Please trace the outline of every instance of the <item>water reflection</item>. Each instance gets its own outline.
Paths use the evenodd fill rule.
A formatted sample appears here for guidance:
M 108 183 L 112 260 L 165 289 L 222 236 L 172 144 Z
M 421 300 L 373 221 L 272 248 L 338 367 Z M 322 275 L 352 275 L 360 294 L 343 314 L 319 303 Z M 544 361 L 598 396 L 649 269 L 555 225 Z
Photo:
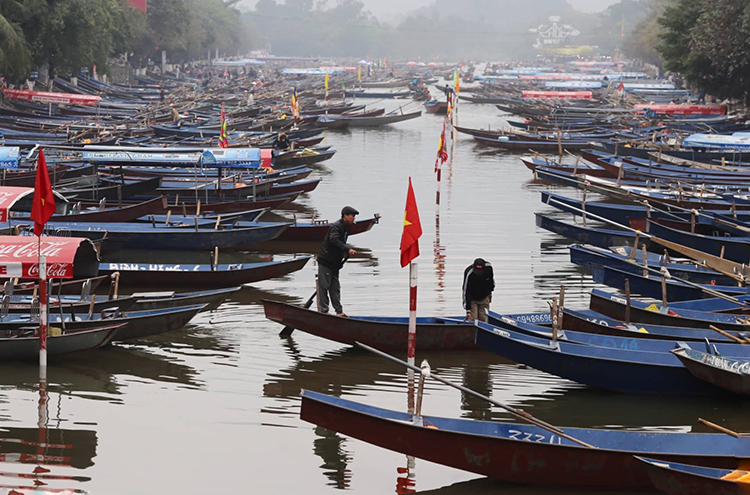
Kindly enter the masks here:
M 52 404 L 58 425 L 50 427 L 50 397 L 47 387 L 46 369 L 38 374 L 37 390 L 38 394 L 36 428 L 4 426 L 0 428 L 0 487 L 10 493 L 19 493 L 29 491 L 86 493 L 76 485 L 90 481 L 91 477 L 74 474 L 74 470 L 84 470 L 94 465 L 93 459 L 96 455 L 97 439 L 96 432 L 88 430 L 72 430 L 59 428 L 62 406 L 61 393 L 57 393 L 57 400 Z M 20 484 L 27 481 L 32 482 L 33 486 Z
M 319 426 L 314 428 L 315 434 L 319 437 L 314 440 L 313 445 L 314 453 L 324 461 L 320 466 L 324 474 L 329 480 L 328 485 L 338 489 L 345 489 L 349 488 L 351 480 L 351 472 L 347 467 L 351 457 L 344 447 L 345 440 L 337 433 Z
M 293 335 L 284 344 L 295 361 L 290 367 L 269 373 L 263 388 L 264 396 L 269 397 L 286 399 L 299 397 L 300 391 L 306 389 L 338 396 L 344 393 L 354 393 L 374 386 L 378 389 L 407 393 L 407 376 L 403 366 L 356 348 L 345 348 L 327 352 L 318 357 L 304 359 L 294 343 Z M 475 370 L 480 368 L 510 362 L 492 354 L 481 351 L 456 351 L 454 352 L 433 352 L 417 353 L 417 363 L 426 358 L 434 371 L 443 371 L 443 376 L 460 375 L 468 368 Z M 427 389 L 438 386 L 428 381 Z
M 435 219 L 435 237 L 433 243 L 433 264 L 435 272 L 436 281 L 435 290 L 437 294 L 437 303 L 442 306 L 447 302 L 444 295 L 445 287 L 446 263 L 446 248 L 441 244 L 440 237 L 440 207 L 438 204 Z

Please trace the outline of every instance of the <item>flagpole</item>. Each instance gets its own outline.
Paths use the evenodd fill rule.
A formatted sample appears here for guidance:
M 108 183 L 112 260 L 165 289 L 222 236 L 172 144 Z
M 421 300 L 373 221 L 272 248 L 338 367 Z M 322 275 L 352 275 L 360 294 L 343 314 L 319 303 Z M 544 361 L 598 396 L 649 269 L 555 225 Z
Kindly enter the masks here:
M 410 267 L 409 274 L 410 286 L 409 309 L 408 338 L 407 351 L 408 363 L 414 366 L 415 360 L 416 334 L 416 318 L 417 296 L 417 286 L 418 270 L 417 263 L 413 262 L 410 262 L 409 267 Z
M 47 365 L 47 318 L 48 312 L 47 289 L 46 256 L 41 256 L 41 234 L 38 238 L 38 255 L 40 299 L 39 298 L 40 316 L 39 341 L 39 356 L 40 374 L 42 369 L 46 369 Z

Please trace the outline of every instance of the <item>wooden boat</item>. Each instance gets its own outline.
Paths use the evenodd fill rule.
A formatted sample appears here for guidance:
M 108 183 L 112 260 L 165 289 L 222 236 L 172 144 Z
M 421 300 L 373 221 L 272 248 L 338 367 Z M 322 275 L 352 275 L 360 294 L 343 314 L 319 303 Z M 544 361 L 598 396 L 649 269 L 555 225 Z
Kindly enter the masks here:
M 218 289 L 195 292 L 180 293 L 170 292 L 159 292 L 137 293 L 132 295 L 137 301 L 134 307 L 134 311 L 145 311 L 159 309 L 197 305 L 201 304 L 205 307 L 200 311 L 211 311 L 216 309 L 227 299 L 233 294 L 240 290 L 240 286 L 223 289 Z
M 265 196 L 254 198 L 253 197 L 232 201 L 209 201 L 201 200 L 200 212 L 228 213 L 246 211 L 257 209 L 276 209 L 294 201 L 299 195 L 299 193 L 294 193 L 281 196 Z M 197 206 L 195 193 L 189 196 L 176 198 L 170 203 L 160 212 L 166 214 L 169 210 L 174 214 L 180 214 L 195 213 Z M 98 206 L 98 203 L 87 202 L 83 202 L 84 206 Z M 126 205 L 135 203 L 123 202 Z
M 277 301 L 262 300 L 266 318 L 281 324 L 321 337 L 352 346 L 357 341 L 385 351 L 402 351 L 406 349 L 408 334 L 408 318 L 392 317 L 363 317 L 355 316 L 344 318 L 307 309 Z M 417 318 L 416 347 L 422 350 L 474 349 L 475 328 L 470 324 L 461 322 L 461 318 L 453 319 L 429 318 Z
M 576 344 L 531 336 L 506 328 L 501 330 L 485 323 L 477 322 L 476 346 L 511 360 L 551 374 L 595 388 L 623 393 L 653 395 L 721 395 L 718 389 L 697 379 L 671 353 L 647 352 Z
M 546 230 L 556 233 L 581 244 L 589 244 L 604 248 L 614 247 L 628 245 L 632 246 L 635 240 L 635 234 L 627 231 L 623 231 L 586 227 L 567 223 L 551 218 L 540 213 L 535 213 L 536 225 Z M 641 238 L 640 243 L 645 244 L 649 247 L 649 238 Z
M 70 353 L 99 348 L 109 344 L 118 331 L 126 327 L 128 323 L 107 324 L 100 321 L 99 325 L 82 330 L 64 332 L 59 335 L 52 334 L 47 337 L 47 352 L 49 356 Z M 7 360 L 14 360 L 39 359 L 39 337 L 34 332 L 39 329 L 35 328 L 24 331 L 5 332 L 6 336 L 0 338 L 0 359 Z
M 188 228 L 166 227 L 153 227 L 138 223 L 128 224 L 120 224 L 106 223 L 102 224 L 70 223 L 61 223 L 48 224 L 51 228 L 68 230 L 73 237 L 88 238 L 94 240 L 103 240 L 102 253 L 112 252 L 122 249 L 173 250 L 212 250 L 216 247 L 223 249 L 236 249 L 245 248 L 254 243 L 272 240 L 290 225 L 286 223 L 269 223 L 254 227 L 225 229 L 202 228 L 197 230 Z
M 557 340 L 574 344 L 634 351 L 667 353 L 680 348 L 687 348 L 701 351 L 709 348 L 705 339 L 685 342 L 675 338 L 663 338 L 659 336 L 645 337 L 651 335 L 634 328 L 628 331 L 627 335 L 617 335 L 581 332 L 564 328 L 568 325 L 563 325 L 563 329 L 558 331 Z M 508 330 L 547 340 L 553 340 L 552 328 L 536 323 L 529 323 L 529 321 L 538 321 L 542 315 L 538 313 L 512 314 L 506 315 L 488 311 L 488 323 L 499 330 Z M 750 358 L 750 348 L 727 339 L 723 341 L 710 343 L 710 350 L 731 358 L 744 359 Z
M 502 136 L 494 139 L 478 136 L 474 136 L 475 141 L 479 144 L 504 149 L 510 151 L 528 152 L 530 150 L 541 152 L 550 152 L 554 153 L 559 152 L 560 144 L 563 150 L 580 150 L 591 146 L 591 140 L 563 140 L 559 143 L 555 140 L 515 140 L 507 139 L 507 136 Z
M 628 281 L 630 293 L 661 300 L 663 293 L 661 276 L 649 273 L 645 276 L 635 270 L 624 271 L 613 267 L 605 266 L 592 266 L 591 270 L 593 281 L 623 291 Z M 704 298 L 715 297 L 715 295 L 709 295 L 708 291 L 719 292 L 732 296 L 749 295 L 748 288 L 732 285 L 717 286 L 708 284 L 704 285 L 690 285 L 670 277 L 665 280 L 666 297 L 670 301 L 690 301 Z
M 326 221 L 314 221 L 309 223 L 296 223 L 291 225 L 271 242 L 322 242 L 331 225 Z M 377 214 L 371 218 L 359 220 L 350 226 L 349 236 L 366 232 L 372 229 L 374 225 L 379 223 L 380 215 Z M 237 226 L 241 227 L 244 223 L 238 222 Z
M 256 263 L 230 264 L 221 264 L 212 266 L 208 264 L 158 264 L 136 263 L 100 263 L 100 273 L 111 275 L 116 272 L 120 273 L 120 285 L 183 287 L 187 286 L 196 287 L 231 287 L 284 276 L 302 269 L 313 256 L 301 256 L 285 260 Z
M 712 353 L 703 352 L 695 349 L 685 348 L 680 348 L 671 351 L 696 378 L 722 389 L 738 395 L 750 396 L 750 362 L 747 357 L 740 358 L 724 353 L 718 354 L 722 350 L 716 349 L 711 349 Z
M 703 329 L 677 326 L 657 325 L 642 323 L 628 323 L 591 310 L 574 310 L 564 307 L 564 328 L 585 333 L 626 337 L 636 336 L 641 339 L 656 339 L 693 342 L 705 342 L 706 338 L 710 338 L 712 342 L 735 342 L 729 338 L 717 333 Z M 726 332 L 738 338 L 743 338 L 744 332 Z M 547 321 L 540 323 L 550 325 L 552 320 L 547 317 Z
M 441 115 L 446 115 L 448 107 L 448 102 L 444 101 L 434 100 L 429 100 L 424 103 L 425 111 L 429 113 Z
M 411 91 L 394 91 L 390 92 L 364 91 L 358 91 L 346 90 L 346 96 L 352 96 L 356 98 L 377 98 L 381 99 L 390 98 L 403 98 L 407 97 L 411 95 Z
M 651 235 L 694 249 L 717 256 L 723 255 L 724 258 L 739 263 L 747 263 L 750 258 L 750 237 L 733 237 L 711 236 L 698 234 L 672 228 L 668 226 L 661 224 L 657 221 L 648 221 L 648 231 Z
M 654 487 L 661 492 L 671 495 L 745 495 L 750 489 L 750 472 L 744 464 L 741 469 L 725 469 L 708 467 L 701 465 L 687 464 L 678 462 L 661 460 L 635 456 L 635 459 L 643 463 L 647 474 Z
M 594 246 L 574 244 L 569 247 L 570 253 L 570 261 L 575 264 L 589 268 L 596 266 L 606 266 L 630 273 L 642 274 L 644 265 L 642 249 L 637 250 L 631 262 L 632 246 L 618 246 L 607 249 Z M 677 258 L 668 263 L 663 257 L 656 254 L 646 252 L 647 265 L 651 267 L 665 267 L 675 277 L 699 284 L 729 286 L 736 283 L 734 279 L 721 273 L 698 264 L 689 262 L 680 262 Z
M 369 117 L 346 117 L 351 118 L 350 127 L 370 127 L 396 123 L 413 119 L 420 117 L 422 112 L 420 111 L 416 111 L 414 112 L 398 114 L 386 114 L 381 116 Z
M 609 173 L 605 170 L 598 166 L 587 163 L 580 163 L 579 165 L 561 164 L 547 158 L 521 157 L 521 160 L 528 169 L 535 173 L 537 168 L 542 167 L 553 170 L 574 174 L 584 174 L 595 177 L 610 177 Z M 542 191 L 543 194 L 548 191 Z
M 85 284 L 88 284 L 90 292 L 94 292 L 102 282 L 111 278 L 105 275 L 95 277 L 87 278 L 82 278 L 70 280 L 53 281 L 51 291 L 54 294 L 72 295 L 81 294 Z M 14 294 L 31 294 L 38 293 L 39 288 L 37 283 L 33 282 L 23 282 L 14 286 Z M 0 279 L 1 282 L 5 279 Z
M 73 187 L 64 189 L 58 189 L 59 192 L 67 197 L 73 197 L 77 200 L 79 199 L 100 200 L 104 198 L 115 201 L 126 198 L 146 195 L 153 198 L 155 192 L 161 185 L 161 177 L 153 177 L 155 178 L 133 181 L 127 181 L 123 184 L 112 183 L 94 187 L 78 188 Z
M 121 341 L 144 337 L 179 329 L 188 323 L 205 305 L 201 304 L 183 307 L 159 309 L 147 311 L 136 311 L 124 312 L 114 309 L 105 310 L 100 313 L 87 314 L 71 313 L 61 315 L 55 312 L 49 314 L 50 326 L 62 328 L 63 332 L 72 332 L 97 327 L 103 324 L 113 324 L 127 323 L 128 325 L 117 330 L 111 341 Z M 18 315 L 10 314 L 0 319 L 0 334 L 27 328 L 38 328 L 38 319 L 33 319 L 28 315 Z
M 573 428 L 562 428 L 565 434 L 594 446 L 587 448 L 536 426 L 514 423 L 480 421 L 413 415 L 362 404 L 344 399 L 305 390 L 302 394 L 301 418 L 306 421 L 377 446 L 453 468 L 518 484 L 610 490 L 615 479 L 618 489 L 652 489 L 643 465 L 634 459 L 633 455 L 646 455 L 652 458 L 698 463 L 734 470 L 747 458 L 750 439 L 718 434 L 644 432 L 638 431 Z
M 177 330 L 182 328 L 199 312 L 204 310 L 205 304 L 196 305 L 125 313 L 119 317 L 115 314 L 112 318 L 105 321 L 117 322 L 123 319 L 129 324 L 116 332 L 112 339 L 113 342 L 117 342 L 137 339 Z
M 602 217 L 625 226 L 638 229 L 646 232 L 646 218 L 661 219 L 672 219 L 679 218 L 690 223 L 690 212 L 674 208 L 669 205 L 660 205 L 658 209 L 648 208 L 644 206 L 632 204 L 619 204 L 587 201 L 585 207 L 586 212 Z M 548 191 L 541 191 L 542 202 L 560 210 L 581 216 L 581 210 L 584 210 L 582 201 L 570 198 Z M 737 210 L 737 220 L 744 221 L 750 221 L 750 211 Z M 701 214 L 726 214 L 728 210 L 702 210 Z M 579 167 L 581 173 L 590 174 L 590 171 Z M 643 221 L 637 224 L 633 223 L 634 218 Z
M 92 307 L 91 297 L 61 296 L 62 297 L 53 296 L 48 302 L 49 311 L 59 313 L 59 312 L 70 313 L 85 313 L 90 311 L 99 312 L 109 308 L 118 308 L 122 311 L 128 310 L 136 304 L 136 299 L 131 296 L 121 296 L 111 299 L 103 297 L 94 300 Z M 14 295 L 9 297 L 8 312 L 15 314 L 29 314 L 32 303 L 32 296 Z
M 665 308 L 656 305 L 631 298 L 630 305 L 630 321 L 648 323 L 658 325 L 666 325 L 708 329 L 712 325 L 724 330 L 747 331 L 750 327 L 740 315 L 717 313 L 687 309 L 670 305 Z M 591 289 L 590 309 L 617 319 L 624 319 L 626 311 L 626 302 L 624 297 L 598 289 Z

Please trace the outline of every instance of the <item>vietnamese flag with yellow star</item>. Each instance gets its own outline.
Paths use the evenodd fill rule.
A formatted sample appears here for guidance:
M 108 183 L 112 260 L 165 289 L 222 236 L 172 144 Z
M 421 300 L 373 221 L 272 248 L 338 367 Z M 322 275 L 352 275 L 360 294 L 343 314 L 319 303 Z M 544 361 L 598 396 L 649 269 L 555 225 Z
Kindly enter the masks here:
M 400 259 L 402 268 L 406 266 L 414 259 L 419 256 L 418 238 L 422 236 L 422 231 L 415 194 L 412 185 L 411 178 L 409 178 L 409 183 L 404 216 L 403 229 L 400 248 L 401 254 Z

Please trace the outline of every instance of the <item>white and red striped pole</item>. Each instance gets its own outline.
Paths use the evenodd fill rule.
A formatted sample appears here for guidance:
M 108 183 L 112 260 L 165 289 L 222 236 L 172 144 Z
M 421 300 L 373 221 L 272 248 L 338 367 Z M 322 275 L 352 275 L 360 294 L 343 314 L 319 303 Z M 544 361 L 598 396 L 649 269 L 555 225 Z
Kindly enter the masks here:
M 418 273 L 417 264 L 413 262 L 409 264 L 410 270 L 409 274 L 410 286 L 409 312 L 407 355 L 407 362 L 413 366 L 415 362 L 416 334 L 416 320 L 417 298 L 417 285 Z
M 47 341 L 48 319 L 47 283 L 46 260 L 46 256 L 39 255 L 39 280 L 40 296 L 39 300 L 40 316 L 39 341 L 39 362 L 40 368 L 46 368 L 47 364 Z

